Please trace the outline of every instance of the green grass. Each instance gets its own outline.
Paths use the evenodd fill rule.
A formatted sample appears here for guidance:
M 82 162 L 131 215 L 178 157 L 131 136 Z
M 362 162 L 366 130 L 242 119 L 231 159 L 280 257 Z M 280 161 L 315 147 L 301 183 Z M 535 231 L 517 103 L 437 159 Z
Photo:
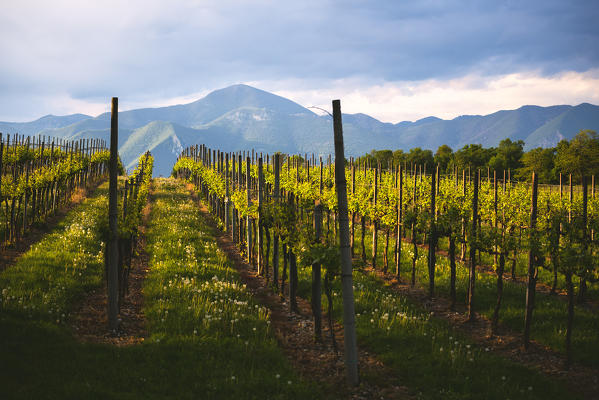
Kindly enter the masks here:
M 562 298 L 537 292 L 531 330 L 531 338 L 557 351 L 565 353 L 565 339 L 567 312 L 567 302 Z M 599 367 L 599 339 L 597 327 L 599 326 L 599 315 L 582 306 L 576 306 L 572 344 L 574 360 L 592 367 Z M 500 323 L 518 332 L 523 332 L 524 320 L 526 286 L 504 279 L 504 293 L 500 318 Z M 496 274 L 477 273 L 475 310 L 487 317 L 491 317 L 496 301 Z M 449 296 L 449 284 L 450 274 L 448 257 L 437 256 L 435 280 L 435 296 Z M 456 283 L 457 301 L 465 305 L 468 283 L 468 269 L 464 264 L 458 262 Z M 427 250 L 420 248 L 416 269 L 417 285 L 428 288 Z M 413 246 L 404 242 L 402 246 L 401 274 L 402 280 L 408 281 L 411 275 Z M 382 267 L 382 255 L 384 240 L 379 239 L 379 253 L 377 259 L 378 269 Z M 371 255 L 372 232 L 367 232 L 365 242 L 367 253 Z M 357 230 L 355 247 L 356 255 L 360 254 L 360 236 Z M 389 270 L 394 272 L 393 253 L 390 245 L 389 259 L 392 266 Z M 519 262 L 520 274 L 524 266 Z M 504 276 L 509 276 L 509 269 Z M 492 258 L 488 260 L 492 265 Z M 543 276 L 542 269 L 539 276 Z
M 207 391 L 212 390 L 216 398 L 304 398 L 321 397 L 316 387 L 300 380 L 292 370 L 278 347 L 270 329 L 267 309 L 259 305 L 240 281 L 239 277 L 217 245 L 213 231 L 198 215 L 198 210 L 180 184 L 173 181 L 160 181 L 152 214 L 152 221 L 148 234 L 148 251 L 151 258 L 151 267 L 144 289 L 146 297 L 146 315 L 151 334 L 149 342 L 173 345 L 184 343 L 204 353 L 206 371 L 202 374 L 200 382 Z
M 35 244 L 21 257 L 17 261 L 15 265 L 0 274 L 0 309 L 4 315 L 8 314 L 24 316 L 33 320 L 53 321 L 60 324 L 66 321 L 72 302 L 87 290 L 100 285 L 103 277 L 103 243 L 99 232 L 101 220 L 107 219 L 107 183 L 96 190 L 94 195 L 71 212 L 48 234 L 39 242 Z
M 545 399 L 576 398 L 563 383 L 545 377 L 525 367 L 495 355 L 490 350 L 480 347 L 455 330 L 448 322 L 433 317 L 421 307 L 387 287 L 384 282 L 370 274 L 355 269 L 353 273 L 358 343 L 377 355 L 398 377 L 397 383 L 407 386 L 419 399 L 470 399 L 474 398 L 497 399 Z M 300 271 L 299 293 L 302 297 L 310 298 L 310 269 L 304 269 Z M 342 299 L 339 279 L 334 286 L 335 318 L 341 322 Z
M 469 399 L 474 398 L 497 399 L 543 399 L 578 398 L 564 382 L 549 378 L 524 366 L 493 354 L 492 350 L 478 346 L 445 321 L 431 316 L 423 307 L 400 295 L 375 276 L 355 268 L 353 276 L 358 340 L 358 345 L 366 348 L 393 370 L 395 377 L 368 375 L 367 379 L 374 381 L 381 379 L 397 381 L 390 384 L 403 384 L 419 399 Z M 298 295 L 309 300 L 311 296 L 311 270 L 299 268 Z M 342 296 L 339 278 L 334 283 L 334 318 L 342 323 Z M 402 266 L 402 274 L 406 278 L 410 264 L 406 258 Z M 425 271 L 425 254 L 418 263 L 418 271 Z M 466 283 L 465 268 L 460 269 L 460 282 Z M 425 274 L 419 272 L 417 278 L 424 283 Z M 323 295 L 322 304 L 326 307 L 326 299 Z M 378 262 L 382 265 L 382 256 Z M 465 297 L 463 291 L 458 294 Z M 370 245 L 367 241 L 367 251 Z
M 236 274 L 216 247 L 212 232 L 198 217 L 198 211 L 181 187 L 160 181 L 148 234 L 151 267 L 144 290 L 149 338 L 141 345 L 123 347 L 75 342 L 69 324 L 69 310 L 90 288 L 100 286 L 104 277 L 97 218 L 107 213 L 105 188 L 71 212 L 64 221 L 20 260 L 18 264 L 0 274 L 0 289 L 4 291 L 0 315 L 0 399 L 216 399 L 229 398 L 252 399 L 322 398 L 321 388 L 299 379 L 278 348 L 269 328 L 267 311 L 258 305 L 239 281 Z
M 526 280 L 528 271 L 528 263 L 527 240 L 523 232 L 521 251 L 519 251 L 516 260 L 515 274 L 517 278 Z M 538 283 L 542 283 L 550 288 L 553 283 L 553 271 L 546 268 L 539 268 Z M 587 287 L 586 298 L 591 301 L 599 301 L 599 283 L 587 282 Z M 494 256 L 487 253 L 481 253 L 481 261 L 482 265 L 493 266 L 495 262 Z M 558 272 L 557 286 L 557 290 L 565 292 L 566 286 L 564 275 Z M 443 250 L 448 250 L 448 239 L 442 238 L 439 243 L 439 248 Z M 511 276 L 511 260 L 506 260 L 505 275 L 507 277 Z M 575 293 L 577 294 L 579 289 L 580 279 L 575 277 L 573 281 Z M 457 251 L 459 257 L 460 248 L 457 244 Z

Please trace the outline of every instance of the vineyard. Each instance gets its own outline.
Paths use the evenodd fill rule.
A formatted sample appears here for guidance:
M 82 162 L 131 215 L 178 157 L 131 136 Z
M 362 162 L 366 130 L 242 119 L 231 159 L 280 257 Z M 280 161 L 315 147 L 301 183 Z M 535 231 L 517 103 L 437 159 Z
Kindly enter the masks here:
M 565 354 L 564 368 L 576 361 L 597 368 L 597 280 L 598 276 L 596 231 L 598 217 L 594 183 L 584 178 L 582 187 L 573 188 L 570 177 L 568 185 L 539 187 L 534 176 L 531 185 L 506 180 L 506 174 L 481 176 L 480 172 L 456 171 L 452 176 L 426 175 L 421 168 L 400 166 L 384 169 L 355 164 L 351 159 L 344 171 L 351 183 L 348 193 L 351 227 L 351 250 L 357 263 L 414 286 L 424 286 L 429 297 L 448 297 L 450 310 L 466 307 L 468 320 L 473 321 L 477 312 L 490 320 L 489 336 L 495 335 L 501 324 L 523 333 L 522 345 L 527 349 L 531 339 Z M 199 146 L 185 150 L 173 170 L 176 175 L 193 183 L 220 222 L 259 273 L 272 280 L 273 287 L 283 295 L 288 284 L 290 310 L 297 309 L 295 295 L 320 300 L 320 287 L 314 276 L 319 264 L 324 268 L 324 295 L 329 305 L 329 315 L 333 314 L 335 278 L 341 274 L 335 254 L 339 239 L 337 198 L 333 165 L 309 157 L 236 153 L 232 154 Z M 385 312 L 379 299 L 376 315 L 392 326 L 402 312 Z M 315 337 L 321 336 L 320 307 L 314 303 Z M 542 290 L 536 294 L 537 282 Z M 322 225 L 322 234 L 315 227 Z
M 193 398 L 311 398 L 506 399 L 595 398 L 599 388 L 599 271 L 598 258 L 599 204 L 594 177 L 585 177 L 575 186 L 570 176 L 560 177 L 560 185 L 539 185 L 535 174 L 529 183 L 514 181 L 508 171 L 453 170 L 449 175 L 417 165 L 372 165 L 351 159 L 338 163 L 312 155 L 262 154 L 254 152 L 226 152 L 199 145 L 184 150 L 173 167 L 172 178 L 151 179 L 155 158 L 148 152 L 141 157 L 136 168 L 127 174 L 118 162 L 119 178 L 109 166 L 115 159 L 102 140 L 64 141 L 39 137 L 0 137 L 0 251 L 10 255 L 0 270 L 0 398 Z M 351 255 L 350 274 L 339 254 Z M 31 238 L 45 225 L 49 225 L 40 240 Z M 109 266 L 114 260 L 117 270 L 112 284 Z M 357 344 L 354 355 L 349 352 L 352 333 Z M 110 307 L 116 307 L 118 319 L 111 320 Z M 116 302 L 111 304 L 111 288 L 115 288 Z M 349 371 L 354 358 L 356 377 Z
M 67 203 L 75 191 L 99 179 L 106 173 L 109 153 L 104 143 L 99 140 L 82 140 L 70 142 L 56 139 L 28 137 L 13 135 L 12 140 L 9 134 L 4 139 L 0 133 L 0 206 L 0 216 L 3 226 L 0 232 L 0 245 L 14 244 L 24 236 L 33 224 L 42 221 L 49 215 L 56 212 L 57 208 Z
M 359 231 L 361 259 L 377 269 L 379 256 L 382 252 L 381 270 L 386 273 L 392 268 L 398 278 L 403 277 L 400 265 L 403 254 L 401 243 L 411 241 L 411 269 L 407 278 L 414 286 L 420 244 L 428 244 L 428 295 L 433 297 L 435 285 L 435 260 L 440 241 L 445 241 L 451 272 L 450 296 L 453 308 L 456 301 L 456 261 L 465 259 L 467 250 L 470 275 L 468 306 L 471 319 L 475 301 L 476 265 L 481 263 L 482 255 L 493 257 L 488 262 L 496 270 L 498 290 L 497 307 L 492 320 L 495 330 L 501 303 L 503 274 L 509 271 L 513 278 L 520 254 L 529 254 L 529 271 L 536 282 L 539 267 L 548 271 L 540 276 L 554 291 L 565 290 L 572 303 L 574 292 L 574 278 L 578 279 L 578 300 L 583 303 L 588 295 L 588 284 L 597 281 L 599 274 L 596 260 L 597 246 L 594 233 L 598 226 L 598 203 L 593 188 L 589 199 L 586 178 L 579 196 L 574 196 L 572 183 L 565 194 L 563 187 L 538 189 L 535 178 L 532 185 L 520 184 L 488 175 L 485 180 L 478 172 L 472 176 L 467 171 L 444 177 L 437 175 L 427 176 L 400 167 L 386 171 L 350 163 L 345 176 L 351 176 L 351 192 L 348 197 L 350 211 L 352 252 L 358 252 L 354 245 Z M 237 241 L 244 241 L 247 254 L 268 275 L 271 233 L 293 251 L 309 253 L 316 238 L 310 230 L 313 225 L 315 204 L 323 206 L 327 218 L 323 242 L 335 246 L 337 202 L 332 165 L 312 167 L 315 162 L 289 156 L 279 172 L 278 155 L 264 167 L 262 157 L 244 157 L 198 147 L 187 150 L 174 167 L 174 172 L 194 182 L 208 200 L 225 227 Z M 365 243 L 366 221 L 372 233 L 371 252 L 367 254 Z M 390 240 L 394 259 L 390 263 L 389 246 Z M 383 250 L 379 251 L 379 238 L 384 241 Z M 272 277 L 275 281 L 278 274 L 275 266 Z

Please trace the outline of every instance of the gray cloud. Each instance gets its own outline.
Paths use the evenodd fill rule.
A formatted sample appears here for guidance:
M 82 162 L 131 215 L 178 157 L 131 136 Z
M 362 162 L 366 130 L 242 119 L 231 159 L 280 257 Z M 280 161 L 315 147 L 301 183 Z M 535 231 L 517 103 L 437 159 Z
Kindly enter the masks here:
M 66 93 L 75 99 L 100 101 L 116 94 L 139 101 L 154 97 L 174 97 L 238 82 L 295 79 L 310 81 L 342 79 L 352 77 L 374 82 L 456 78 L 472 72 L 484 75 L 534 70 L 547 75 L 562 71 L 586 71 L 599 65 L 598 29 L 599 5 L 593 1 L 558 1 L 552 0 L 487 2 L 473 1 L 322 1 L 282 2 L 266 1 L 185 1 L 177 2 L 143 1 L 122 5 L 118 2 L 85 6 L 78 2 L 12 4 L 0 17 L 0 105 L 4 116 L 14 113 L 15 118 L 46 112 L 17 99 L 18 108 L 9 105 L 14 97 Z

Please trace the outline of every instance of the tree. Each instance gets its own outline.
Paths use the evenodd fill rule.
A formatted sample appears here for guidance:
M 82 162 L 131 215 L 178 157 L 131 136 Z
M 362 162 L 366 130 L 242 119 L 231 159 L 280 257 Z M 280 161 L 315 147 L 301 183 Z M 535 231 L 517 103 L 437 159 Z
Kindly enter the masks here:
M 444 145 L 439 146 L 434 156 L 434 163 L 438 165 L 441 172 L 446 172 L 451 165 L 453 161 L 453 151 L 450 146 L 444 144 Z
M 362 164 L 366 161 L 370 166 L 377 166 L 379 163 L 383 169 L 387 169 L 390 163 L 394 161 L 393 156 L 393 152 L 390 150 L 377 150 L 373 149 L 371 152 L 357 159 L 358 164 Z
M 556 148 L 543 148 L 539 147 L 531 150 L 523 154 L 522 161 L 523 166 L 517 171 L 517 177 L 522 180 L 528 180 L 534 170 L 539 175 L 539 183 L 545 183 L 543 184 L 553 183 L 556 181 L 555 166 L 555 160 Z
M 393 152 L 390 150 L 380 150 L 374 151 L 373 149 L 374 157 L 374 158 L 377 164 L 380 164 L 383 169 L 387 169 L 389 167 L 393 160 Z
M 401 149 L 393 151 L 393 161 L 395 165 L 403 165 L 407 160 L 407 154 L 402 150 Z
M 558 172 L 564 174 L 572 174 L 575 181 L 581 181 L 582 176 L 598 175 L 599 171 L 599 136 L 595 131 L 589 130 L 582 130 L 569 142 L 565 140 L 559 142 L 556 150 L 555 165 Z
M 495 149 L 496 153 L 489 161 L 489 166 L 492 170 L 501 171 L 510 169 L 515 170 L 522 166 L 521 160 L 524 153 L 523 151 L 524 141 L 520 140 L 513 142 L 508 137 L 500 142 L 498 147 Z
M 464 169 L 468 167 L 475 169 L 485 167 L 493 155 L 494 155 L 495 149 L 491 148 L 487 149 L 483 148 L 481 144 L 469 144 L 456 152 L 454 157 L 456 166 L 460 169 Z
M 428 165 L 430 168 L 434 164 L 433 155 L 431 150 L 424 150 L 419 147 L 411 148 L 407 156 L 407 160 L 406 160 L 408 164 L 423 165 Z

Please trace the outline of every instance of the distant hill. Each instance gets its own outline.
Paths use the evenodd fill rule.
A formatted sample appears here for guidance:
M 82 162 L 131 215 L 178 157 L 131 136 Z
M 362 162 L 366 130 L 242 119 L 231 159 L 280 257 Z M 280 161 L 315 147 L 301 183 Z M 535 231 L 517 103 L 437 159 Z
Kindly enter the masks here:
M 290 100 L 246 85 L 234 85 L 214 92 L 192 103 L 167 107 L 138 109 L 119 113 L 119 151 L 126 168 L 133 168 L 141 154 L 149 149 L 156 157 L 155 175 L 168 175 L 177 156 L 184 147 L 201 143 L 227 151 L 254 149 L 259 152 L 313 153 L 324 156 L 333 152 L 332 122 L 330 116 L 320 116 Z M 488 115 L 464 115 L 451 120 L 429 117 L 413 122 L 405 121 L 397 124 L 385 123 L 364 114 L 343 114 L 344 136 L 347 156 L 359 156 L 373 149 L 409 149 L 414 147 L 435 150 L 444 143 L 456 150 L 469 143 L 478 143 L 486 147 L 495 146 L 503 139 L 524 140 L 527 148 L 555 146 L 560 139 L 570 139 L 582 129 L 599 130 L 599 106 L 584 103 L 576 106 L 562 105 L 548 107 L 524 106 L 516 110 L 504 110 Z M 70 139 L 94 137 L 109 139 L 110 115 L 105 113 L 94 118 L 80 114 L 65 116 L 47 116 L 28 123 L 0 122 L 0 132 L 32 135 L 39 134 Z
M 36 134 L 45 129 L 60 128 L 74 124 L 78 122 L 92 118 L 90 116 L 82 114 L 72 114 L 74 115 L 61 116 L 47 115 L 31 122 L 17 123 L 19 122 L 0 122 L 0 132 L 5 133 L 17 133 L 28 136 Z

